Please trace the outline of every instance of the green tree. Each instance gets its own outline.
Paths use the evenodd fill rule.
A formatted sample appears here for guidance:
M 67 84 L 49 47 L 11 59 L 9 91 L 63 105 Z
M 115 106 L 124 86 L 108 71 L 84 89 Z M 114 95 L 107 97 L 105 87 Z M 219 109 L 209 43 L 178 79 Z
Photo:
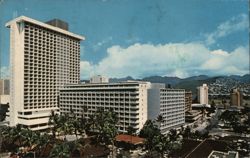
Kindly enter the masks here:
M 227 111 L 224 111 L 221 115 L 219 119 L 223 121 L 227 124 L 232 127 L 235 126 L 240 123 L 240 117 L 239 112 L 235 111 L 231 111 L 225 110 Z
M 170 151 L 171 142 L 168 136 L 165 136 L 161 134 L 159 135 L 158 135 L 153 138 L 154 150 L 158 152 L 160 154 L 161 158 L 165 157 L 164 156 L 164 154 L 168 154 Z
M 60 126 L 60 120 L 59 122 L 60 118 L 59 115 L 54 112 L 56 111 L 51 111 L 51 114 L 49 120 L 50 129 L 53 135 L 54 140 L 55 139 L 57 135 L 57 132 Z
M 127 130 L 127 134 L 130 135 L 135 135 L 137 130 L 132 126 L 128 126 Z
M 36 146 L 35 148 L 36 152 L 36 156 L 39 157 L 44 157 L 47 155 L 42 155 L 46 152 L 45 151 L 50 143 L 51 143 L 51 136 L 49 134 L 45 133 L 40 133 L 39 131 L 38 135 L 38 139 L 36 141 Z
M 191 133 L 191 128 L 188 126 L 184 129 L 183 138 L 189 139 L 191 137 L 192 131 Z
M 70 156 L 70 148 L 69 144 L 65 142 L 66 143 L 62 143 L 54 145 L 54 146 L 51 151 L 50 154 L 50 156 L 48 157 L 55 158 L 69 158 Z
M 107 148 L 111 143 L 112 147 L 112 158 L 114 154 L 114 145 L 116 136 L 118 132 L 118 130 L 116 126 L 118 123 L 118 118 L 115 112 L 111 109 L 109 111 L 105 111 L 102 109 L 98 109 L 96 113 L 95 112 L 96 117 L 94 118 L 99 119 L 95 121 L 95 125 L 97 130 L 97 136 L 96 134 L 97 143 L 98 141 L 101 145 L 105 145 Z
M 139 135 L 139 136 L 144 138 L 146 139 L 145 144 L 146 149 L 150 150 L 149 151 L 149 156 L 151 156 L 152 152 L 153 151 L 155 146 L 157 142 L 156 140 L 155 142 L 155 137 L 159 136 L 160 135 L 161 135 L 160 129 L 158 128 L 158 124 L 157 126 L 152 120 L 147 120 L 140 132 Z

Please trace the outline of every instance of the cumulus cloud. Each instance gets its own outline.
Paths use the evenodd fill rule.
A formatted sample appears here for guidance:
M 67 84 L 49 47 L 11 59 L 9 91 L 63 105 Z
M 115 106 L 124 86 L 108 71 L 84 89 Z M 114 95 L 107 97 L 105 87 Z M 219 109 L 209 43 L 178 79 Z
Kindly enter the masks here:
M 206 35 L 206 41 L 205 41 L 207 45 L 210 45 L 215 43 L 217 39 L 224 37 L 237 31 L 242 31 L 240 30 L 248 29 L 249 27 L 249 22 L 248 15 L 246 14 L 240 14 L 240 15 L 233 17 L 229 20 L 219 25 L 215 31 L 211 33 Z
M 0 78 L 2 79 L 9 78 L 9 68 L 5 66 L 1 66 L 0 71 Z
M 236 32 L 248 29 L 249 25 L 248 15 L 244 14 L 240 14 L 218 25 L 215 31 L 205 35 L 204 41 L 197 43 L 198 42 L 180 43 L 171 43 L 154 45 L 152 44 L 139 44 L 141 43 L 131 44 L 140 41 L 139 38 L 132 38 L 126 42 L 131 45 L 125 48 L 118 45 L 111 46 L 107 50 L 107 56 L 98 63 L 94 64 L 87 61 L 81 61 L 81 78 L 86 79 L 93 75 L 103 75 L 111 77 L 119 77 L 132 76 L 136 78 L 140 78 L 151 75 L 170 76 L 175 76 L 183 78 L 186 77 L 203 74 L 210 75 L 241 75 L 249 73 L 249 46 L 245 47 L 241 46 L 230 52 L 220 49 L 210 51 L 209 46 L 214 43 L 219 39 Z M 97 49 L 113 39 L 109 37 L 93 46 Z
M 100 49 L 98 48 L 100 48 L 104 45 L 108 43 L 114 39 L 110 36 L 111 37 L 106 38 L 101 41 L 100 41 L 97 43 L 93 45 L 93 49 L 96 51 Z
M 163 45 L 141 44 L 138 43 L 125 48 L 118 45 L 107 48 L 107 56 L 98 63 L 96 64 L 92 64 L 87 61 L 81 61 L 81 78 L 86 79 L 93 75 L 102 74 L 111 77 L 119 77 L 132 76 L 138 78 L 151 75 L 172 76 L 185 77 L 202 74 L 214 75 L 235 74 L 241 75 L 248 72 L 248 61 L 249 57 L 248 52 L 248 48 L 244 47 L 240 47 L 231 52 L 227 52 L 223 50 L 218 50 L 210 51 L 205 45 L 198 43 L 171 43 Z

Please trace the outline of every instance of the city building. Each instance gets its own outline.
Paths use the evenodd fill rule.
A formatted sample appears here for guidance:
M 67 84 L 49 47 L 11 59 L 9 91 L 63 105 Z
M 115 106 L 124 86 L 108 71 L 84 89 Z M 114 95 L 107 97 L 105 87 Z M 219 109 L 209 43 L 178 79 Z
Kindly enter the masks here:
M 149 99 L 148 112 L 148 119 L 155 120 L 159 121 L 160 129 L 162 134 L 163 134 L 167 133 L 170 129 L 175 128 L 177 128 L 185 124 L 185 90 L 179 89 L 171 89 L 157 86 L 157 87 L 152 86 L 148 91 L 149 91 L 148 96 L 149 96 L 148 101 Z M 161 116 L 162 120 L 157 120 L 158 116 Z
M 9 79 L 0 79 L 0 107 L 2 103 L 3 105 L 8 104 L 9 104 L 10 100 L 10 84 Z
M 198 89 L 197 97 L 198 95 L 198 102 L 201 104 L 208 104 L 208 88 L 207 84 L 204 84 L 196 89 Z
M 186 112 L 185 113 L 185 123 L 187 123 L 191 125 L 199 125 L 197 124 L 201 121 L 202 115 L 202 111 L 200 110 L 191 110 Z
M 69 114 L 72 109 L 79 118 L 83 113 L 86 118 L 88 118 L 99 108 L 103 108 L 106 110 L 113 109 L 117 114 L 119 121 L 118 130 L 121 132 L 126 132 L 128 127 L 131 126 L 139 132 L 142 128 L 145 122 L 149 119 L 155 120 L 160 114 L 162 116 L 161 129 L 163 133 L 172 128 L 179 127 L 185 123 L 185 113 L 184 107 L 185 105 L 184 90 L 172 89 L 166 89 L 164 84 L 152 83 L 148 82 L 136 81 L 126 81 L 128 82 L 110 83 L 91 83 L 71 85 L 66 85 L 60 89 L 60 95 L 59 99 L 60 105 L 60 114 Z M 84 111 L 85 108 L 88 111 Z
M 242 92 L 238 89 L 232 89 L 230 95 L 231 106 L 242 106 L 243 104 L 243 97 Z
M 85 38 L 67 31 L 66 27 L 59 27 L 68 23 L 62 22 L 51 22 L 45 23 L 23 16 L 21 16 L 7 23 L 6 27 L 10 28 L 10 105 L 10 109 L 8 114 L 8 118 L 10 122 L 10 126 L 14 126 L 17 124 L 21 124 L 34 130 L 40 130 L 48 128 L 48 121 L 52 110 L 58 110 L 58 104 L 59 88 L 66 84 L 77 84 L 80 80 L 80 41 Z
M 66 85 L 60 89 L 60 95 L 59 99 L 60 105 L 60 113 L 65 114 L 70 113 L 72 109 L 78 118 L 83 114 L 83 110 L 86 109 L 88 110 L 84 112 L 84 116 L 87 118 L 95 113 L 98 108 L 104 108 L 104 110 L 112 109 L 116 112 L 119 119 L 119 123 L 118 130 L 121 132 L 126 132 L 127 128 L 130 126 L 134 127 L 138 132 L 142 128 L 148 117 L 147 118 L 148 113 L 147 109 L 148 105 L 147 94 L 148 96 L 148 90 L 151 86 L 150 82 L 123 82 L 119 83 L 92 83 L 86 84 Z
M 239 158 L 239 153 L 235 151 L 222 152 L 220 151 L 213 150 L 208 157 L 209 158 Z
M 10 85 L 9 79 L 0 79 L 0 95 L 9 95 L 10 93 L 10 87 L 9 89 Z
M 95 76 L 94 76 L 90 78 L 90 83 L 108 83 L 109 82 L 109 78 L 99 75 Z
M 185 112 L 193 110 L 192 109 L 192 91 L 185 91 Z

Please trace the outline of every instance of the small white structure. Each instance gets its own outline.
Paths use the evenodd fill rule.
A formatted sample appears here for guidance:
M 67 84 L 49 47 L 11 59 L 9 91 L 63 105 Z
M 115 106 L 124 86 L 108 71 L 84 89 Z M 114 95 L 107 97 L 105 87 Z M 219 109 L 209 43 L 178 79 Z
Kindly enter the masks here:
M 90 78 L 90 83 L 109 83 L 109 78 L 99 75 L 95 76 L 94 76 Z

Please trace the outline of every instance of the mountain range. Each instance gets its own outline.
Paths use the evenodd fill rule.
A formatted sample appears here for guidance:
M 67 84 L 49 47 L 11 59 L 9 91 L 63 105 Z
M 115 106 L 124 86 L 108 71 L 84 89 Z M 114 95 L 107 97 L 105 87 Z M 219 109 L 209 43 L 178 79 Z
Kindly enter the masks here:
M 135 79 L 130 76 L 123 78 L 112 78 L 111 77 L 110 82 L 120 82 L 124 81 L 131 80 L 148 81 L 154 83 L 163 83 L 173 88 L 180 88 L 194 92 L 196 92 L 196 88 L 204 83 L 209 84 L 213 83 L 218 79 L 224 78 L 225 79 L 232 79 L 236 81 L 238 81 L 242 83 L 250 84 L 250 74 L 248 74 L 241 76 L 237 75 L 225 76 L 215 76 L 211 77 L 206 75 L 192 76 L 193 77 L 184 78 L 161 76 L 153 76 L 147 77 L 140 79 Z

